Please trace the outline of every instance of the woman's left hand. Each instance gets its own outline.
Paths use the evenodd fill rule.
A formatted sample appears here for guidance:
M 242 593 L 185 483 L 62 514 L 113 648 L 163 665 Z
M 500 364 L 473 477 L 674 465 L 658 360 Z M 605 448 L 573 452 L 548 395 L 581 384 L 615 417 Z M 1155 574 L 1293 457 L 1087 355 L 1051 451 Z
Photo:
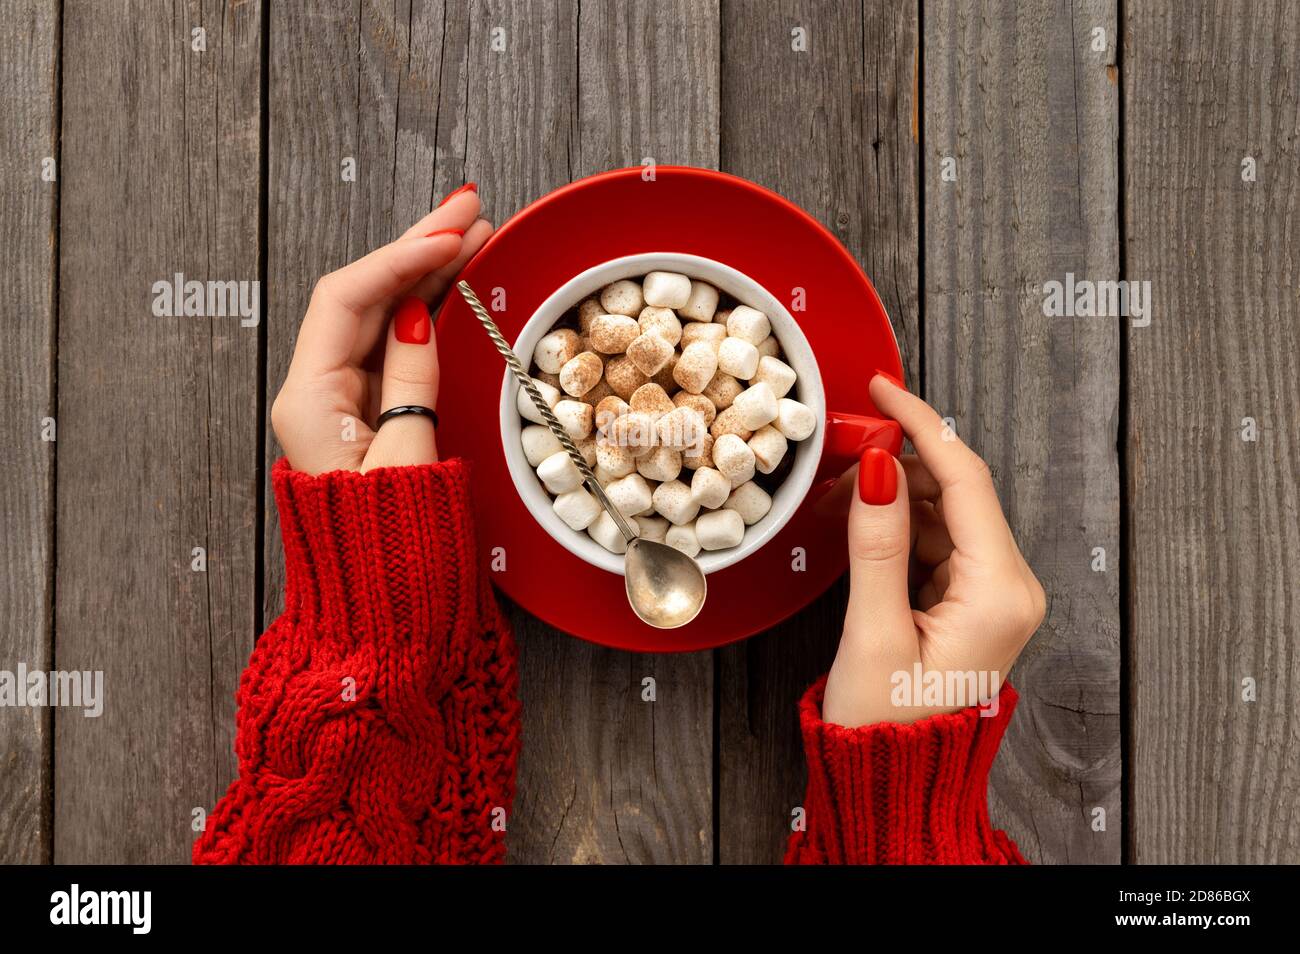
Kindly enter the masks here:
M 380 467 L 433 463 L 438 459 L 433 421 L 418 415 L 398 416 L 375 431 L 379 413 L 402 404 L 436 408 L 439 377 L 438 358 L 430 314 L 453 278 L 492 233 L 492 224 L 479 217 L 480 200 L 472 186 L 458 190 L 397 240 L 318 280 L 299 332 L 291 365 L 270 412 L 273 429 L 293 469 L 310 474 L 339 470 L 366 471 Z

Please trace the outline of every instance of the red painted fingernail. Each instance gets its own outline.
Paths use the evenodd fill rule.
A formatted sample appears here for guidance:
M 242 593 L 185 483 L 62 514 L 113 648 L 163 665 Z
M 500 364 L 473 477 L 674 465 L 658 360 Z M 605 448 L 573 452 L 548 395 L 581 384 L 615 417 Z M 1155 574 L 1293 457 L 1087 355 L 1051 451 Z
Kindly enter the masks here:
M 463 237 L 464 233 L 463 230 L 455 229 L 441 229 L 426 234 L 426 237 L 434 237 L 444 235 L 454 235 L 458 237 Z
M 906 391 L 907 389 L 905 384 L 900 379 L 889 373 L 880 369 L 876 369 L 875 374 L 884 378 L 900 389 Z
M 411 296 L 404 299 L 399 305 L 393 318 L 395 338 L 403 343 L 424 345 L 429 342 L 431 334 L 431 321 L 427 306 L 419 297 Z
M 477 192 L 477 187 L 475 182 L 467 182 L 462 186 L 448 194 L 439 204 L 439 208 L 458 195 L 467 192 Z
M 858 479 L 858 487 L 861 500 L 865 503 L 877 506 L 893 503 L 897 493 L 897 469 L 892 456 L 885 450 L 870 446 L 864 452 L 860 461 Z

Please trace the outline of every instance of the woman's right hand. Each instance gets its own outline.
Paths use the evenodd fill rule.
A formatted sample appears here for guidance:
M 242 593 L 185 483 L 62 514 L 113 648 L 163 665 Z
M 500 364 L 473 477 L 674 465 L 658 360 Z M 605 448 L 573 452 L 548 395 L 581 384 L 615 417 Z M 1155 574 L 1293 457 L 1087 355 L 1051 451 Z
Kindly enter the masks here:
M 823 721 L 851 727 L 881 722 L 913 722 L 987 700 L 946 698 L 935 703 L 899 704 L 895 692 L 899 678 L 916 693 L 915 669 L 938 676 L 960 673 L 986 678 L 983 691 L 994 696 L 1023 647 L 1045 617 L 1045 591 L 1022 556 L 1004 516 L 986 463 L 958 439 L 934 410 L 885 375 L 877 374 L 870 383 L 871 398 L 882 414 L 898 421 L 918 453 L 899 461 L 876 447 L 865 452 L 854 480 L 848 532 L 851 591 L 843 634 L 823 697 Z M 915 607 L 908 589 L 916 590 Z
M 429 311 L 444 295 L 450 282 L 493 232 L 491 224 L 479 216 L 480 200 L 472 183 L 454 192 L 399 239 L 324 277 L 316 284 L 299 332 L 290 368 L 270 411 L 273 429 L 293 469 L 312 475 L 335 470 L 367 471 L 379 467 L 431 463 L 438 460 L 433 422 L 423 416 L 405 415 L 389 420 L 379 432 L 374 429 L 381 412 L 403 404 L 436 408 L 439 375 L 436 344 Z

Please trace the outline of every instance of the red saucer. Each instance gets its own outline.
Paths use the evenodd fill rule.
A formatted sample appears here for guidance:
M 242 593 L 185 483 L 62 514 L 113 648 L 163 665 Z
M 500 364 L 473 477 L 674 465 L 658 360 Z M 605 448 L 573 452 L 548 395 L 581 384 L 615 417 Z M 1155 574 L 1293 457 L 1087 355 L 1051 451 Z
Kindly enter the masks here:
M 746 180 L 709 170 L 659 166 L 654 181 L 643 181 L 641 168 L 612 171 L 574 182 L 536 201 L 504 224 L 462 273 L 487 304 L 504 289 L 507 310 L 493 314 L 503 334 L 512 342 L 535 309 L 559 286 L 587 268 L 614 258 L 642 252 L 672 251 L 709 257 L 748 274 L 789 306 L 796 287 L 805 289 L 806 311 L 792 311 L 811 344 L 822 372 L 828 410 L 876 415 L 867 387 L 875 368 L 902 377 L 901 359 L 888 317 L 872 285 L 843 246 L 812 217 L 783 198 Z M 551 625 L 589 641 L 621 649 L 660 652 L 708 649 L 736 641 L 771 627 L 819 597 L 848 567 L 843 520 L 817 517 L 806 502 L 770 542 L 740 563 L 708 575 L 708 601 L 696 621 L 677 630 L 657 630 L 639 621 L 627 605 L 623 578 L 586 564 L 554 541 L 536 522 L 519 500 L 505 463 L 497 419 L 504 369 L 501 359 L 462 299 L 452 290 L 436 323 L 441 366 L 439 451 L 443 457 L 462 456 L 471 460 L 480 549 L 490 559 L 496 547 L 504 551 L 505 569 L 491 574 L 494 582 L 516 603 Z M 802 548 L 804 568 L 796 571 L 795 548 Z

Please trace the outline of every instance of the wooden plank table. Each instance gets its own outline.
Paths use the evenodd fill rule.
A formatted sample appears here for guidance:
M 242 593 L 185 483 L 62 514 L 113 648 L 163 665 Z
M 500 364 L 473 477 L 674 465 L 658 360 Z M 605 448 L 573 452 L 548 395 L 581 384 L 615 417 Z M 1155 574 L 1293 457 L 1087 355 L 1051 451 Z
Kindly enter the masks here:
M 281 608 L 284 573 L 267 474 L 279 452 L 267 420 L 314 280 L 395 236 L 462 181 L 475 180 L 495 222 L 571 179 L 648 160 L 724 169 L 783 193 L 830 227 L 873 279 L 894 322 L 909 380 L 989 462 L 1016 535 L 1049 594 L 1049 617 L 1011 676 L 1024 697 L 990 782 L 992 812 L 1033 862 L 1300 861 L 1300 662 L 1293 562 L 1300 553 L 1300 380 L 1292 369 L 1300 342 L 1300 16 L 1292 3 L 1158 0 L 799 0 L 399 0 L 391 4 L 118 0 L 19 0 L 0 26 L 0 58 L 9 95 L 0 106 L 0 201 L 11 268 L 3 365 L 0 669 L 104 669 L 107 700 L 97 720 L 64 710 L 0 708 L 0 862 L 184 862 L 197 825 L 233 776 L 233 691 L 256 634 Z M 589 646 L 509 607 L 520 647 L 525 746 L 509 843 L 512 862 L 756 863 L 777 861 L 805 783 L 794 701 L 832 659 L 847 596 L 842 582 L 794 618 L 744 643 L 713 653 L 646 657 Z M 185 278 L 260 282 L 260 320 L 155 316 L 152 287 Z M 1067 277 L 1094 282 L 1150 282 L 1150 318 L 1047 316 L 1047 286 Z M 656 702 L 640 700 L 644 677 L 656 679 Z

